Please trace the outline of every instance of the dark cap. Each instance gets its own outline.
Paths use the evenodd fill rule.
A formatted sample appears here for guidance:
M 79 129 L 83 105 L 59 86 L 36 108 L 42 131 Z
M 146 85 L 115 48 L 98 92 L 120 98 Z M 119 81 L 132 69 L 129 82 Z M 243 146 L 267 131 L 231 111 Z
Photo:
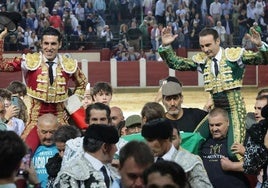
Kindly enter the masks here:
M 132 115 L 130 116 L 126 119 L 125 124 L 126 127 L 130 127 L 136 125 L 141 125 L 141 117 L 138 115 Z
M 180 84 L 173 82 L 168 82 L 165 84 L 163 84 L 162 89 L 162 95 L 167 96 L 177 95 L 181 93 L 182 92 L 182 88 Z
M 6 26 L 8 31 L 8 32 L 12 32 L 16 31 L 18 24 L 21 20 L 22 18 L 20 13 L 16 12 L 0 12 L 0 32 L 2 32 L 5 28 Z
M 104 143 L 113 144 L 117 143 L 119 139 L 119 137 L 118 132 L 114 126 L 111 126 L 103 124 L 93 124 L 88 127 L 84 135 L 84 141 L 89 139 L 89 138 L 104 142 Z
M 160 119 L 155 119 L 151 121 L 148 122 L 142 126 L 142 130 L 141 133 L 144 138 L 149 139 L 167 139 L 171 137 L 173 132 L 173 128 L 171 124 L 167 119 L 163 118 L 158 118 Z

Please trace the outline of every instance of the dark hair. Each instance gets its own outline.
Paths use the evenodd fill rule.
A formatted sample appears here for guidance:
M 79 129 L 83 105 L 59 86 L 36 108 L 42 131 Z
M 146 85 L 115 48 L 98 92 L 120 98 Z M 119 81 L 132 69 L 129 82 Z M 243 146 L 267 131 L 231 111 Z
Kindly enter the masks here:
M 20 96 L 25 96 L 27 93 L 26 85 L 23 83 L 19 81 L 12 81 L 7 87 L 8 90 L 12 92 L 12 94 L 18 94 Z
M 263 95 L 263 93 L 268 93 L 268 88 L 267 88 L 260 90 L 257 95 L 258 96 Z
M 75 127 L 71 125 L 63 125 L 61 126 L 57 129 L 53 135 L 54 142 L 61 142 L 65 143 L 66 142 L 70 139 L 75 139 L 73 138 L 80 137 L 81 135 L 81 134 L 80 130 Z
M 182 83 L 175 77 L 172 76 L 168 76 L 168 77 L 164 79 L 168 82 L 173 82 L 178 83 L 182 88 Z
M 135 162 L 139 165 L 142 166 L 146 166 L 154 163 L 154 158 L 153 154 L 151 150 L 147 144 L 141 141 L 130 141 L 132 142 L 128 142 L 125 146 L 121 148 L 119 155 L 119 160 L 121 168 L 122 167 L 127 159 L 131 157 L 133 157 Z
M 142 118 L 146 117 L 146 122 L 150 121 L 154 119 L 163 118 L 165 115 L 165 111 L 163 107 L 163 106 L 156 102 L 149 102 L 145 104 L 142 109 L 141 114 Z
M 95 140 L 97 139 L 89 138 L 85 139 L 85 138 L 84 136 L 83 144 L 83 148 L 86 152 L 90 152 L 93 153 L 99 150 L 104 143 L 103 141 Z
M 111 112 L 110 107 L 102 103 L 96 102 L 97 103 L 90 104 L 86 109 L 86 114 L 85 121 L 88 125 L 89 124 L 90 118 L 90 114 L 91 110 L 95 109 L 96 110 L 105 110 L 106 112 L 106 116 L 109 122 L 110 122 L 110 118 L 111 120 L 110 116 Z
M 258 95 L 256 98 L 256 100 L 266 100 L 268 104 L 268 95 Z
M 218 33 L 215 29 L 206 27 L 207 28 L 202 29 L 199 34 L 199 37 L 207 36 L 208 35 L 212 35 L 215 41 L 219 38 L 219 34 Z
M 148 183 L 148 176 L 153 173 L 159 173 L 163 176 L 169 175 L 172 179 L 174 183 L 178 185 L 180 188 L 184 188 L 187 182 L 186 175 L 186 174 L 183 169 L 180 165 L 172 161 L 162 161 L 155 163 L 150 167 L 144 171 L 143 177 L 144 183 L 146 186 Z
M 16 169 L 18 169 L 20 165 L 22 159 L 26 153 L 26 147 L 24 143 L 20 137 L 13 131 L 0 131 L 0 146 L 1 144 L 0 151 L 0 179 L 6 178 L 10 178 Z
M 3 88 L 0 88 L 0 96 L 5 99 L 11 100 L 12 93 L 10 93 L 12 92 L 8 90 Z
M 113 94 L 113 90 L 111 85 L 109 84 L 111 83 L 105 82 L 97 82 L 93 87 L 92 91 L 92 95 L 95 95 L 101 91 L 106 92 L 112 94 Z
M 62 36 L 60 32 L 56 29 L 52 27 L 49 27 L 45 29 L 42 34 L 41 41 L 43 41 L 43 36 L 48 35 L 57 36 L 58 38 L 58 42 L 61 42 L 62 40 Z

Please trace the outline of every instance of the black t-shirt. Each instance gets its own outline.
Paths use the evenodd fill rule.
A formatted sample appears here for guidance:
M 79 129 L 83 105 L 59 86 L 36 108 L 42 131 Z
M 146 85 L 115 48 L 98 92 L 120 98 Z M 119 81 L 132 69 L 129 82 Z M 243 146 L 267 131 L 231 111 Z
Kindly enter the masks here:
M 200 155 L 202 159 L 210 180 L 214 188 L 248 188 L 249 184 L 247 179 L 244 175 L 243 172 L 223 171 L 221 167 L 220 160 L 222 156 L 228 157 L 227 146 L 227 139 L 217 140 L 215 140 L 211 138 L 210 138 L 202 145 Z
M 193 132 L 197 126 L 203 119 L 207 114 L 207 112 L 203 110 L 196 108 L 183 108 L 183 115 L 180 119 L 176 120 L 170 120 L 171 123 L 176 126 L 178 130 L 186 132 Z

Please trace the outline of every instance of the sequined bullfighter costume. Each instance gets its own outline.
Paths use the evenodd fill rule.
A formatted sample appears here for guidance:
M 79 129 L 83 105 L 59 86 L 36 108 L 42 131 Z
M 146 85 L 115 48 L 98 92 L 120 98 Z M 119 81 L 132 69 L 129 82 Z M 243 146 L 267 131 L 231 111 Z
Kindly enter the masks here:
M 36 127 L 38 117 L 43 114 L 48 113 L 52 113 L 57 116 L 59 123 L 63 125 L 67 123 L 64 119 L 64 101 L 66 101 L 68 97 L 68 82 L 71 78 L 74 82 L 75 86 L 74 94 L 82 97 L 84 93 L 87 82 L 87 80 L 85 76 L 78 66 L 78 64 L 76 60 L 61 55 L 57 55 L 56 59 L 56 75 L 54 75 L 54 81 L 52 86 L 49 81 L 48 69 L 48 65 L 44 62 L 43 53 L 24 54 L 21 58 L 16 57 L 14 58 L 3 58 L 3 45 L 4 41 L 0 39 L 0 70 L 9 72 L 20 71 L 23 73 L 27 88 L 27 94 L 30 98 L 30 102 L 28 107 L 29 113 L 29 118 L 22 136 L 23 139 L 27 139 L 27 137 L 32 130 Z
M 158 51 L 160 55 L 170 68 L 181 71 L 199 71 L 203 74 L 205 91 L 209 92 L 211 95 L 214 103 L 214 107 L 220 107 L 225 109 L 228 111 L 230 119 L 230 127 L 228 133 L 228 147 L 230 156 L 234 156 L 230 149 L 231 146 L 234 142 L 243 143 L 245 132 L 245 122 L 246 110 L 244 101 L 240 89 L 242 87 L 242 83 L 245 71 L 245 65 L 253 65 L 268 64 L 267 59 L 268 55 L 267 51 L 268 47 L 264 42 L 262 48 L 257 52 L 250 51 L 239 47 L 235 48 L 227 48 L 225 49 L 221 48 L 218 53 L 221 58 L 219 61 L 219 72 L 217 76 L 213 73 L 212 68 L 214 62 L 206 56 L 206 54 L 202 52 L 198 53 L 191 58 L 185 58 L 177 56 L 170 46 L 164 47 L 160 47 Z M 198 131 L 202 132 L 202 135 L 207 138 L 209 135 L 209 131 L 208 126 L 204 126 L 206 131 L 202 130 L 202 127 L 198 127 Z

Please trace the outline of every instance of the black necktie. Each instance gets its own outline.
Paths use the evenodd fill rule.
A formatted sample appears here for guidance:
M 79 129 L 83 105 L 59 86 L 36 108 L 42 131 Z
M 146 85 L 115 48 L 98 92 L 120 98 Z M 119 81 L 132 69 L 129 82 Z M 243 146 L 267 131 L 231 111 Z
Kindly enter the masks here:
M 101 170 L 104 176 L 104 180 L 107 188 L 109 188 L 110 184 L 110 179 L 107 173 L 107 171 L 104 165 L 100 170 Z
M 158 157 L 156 161 L 157 162 L 163 161 L 165 160 L 161 157 Z
M 214 66 L 215 74 L 217 78 L 217 76 L 219 71 L 218 68 L 217 59 L 215 58 L 213 58 Z
M 54 79 L 52 65 L 53 67 L 54 62 L 49 62 L 48 60 L 47 64 L 49 65 L 49 73 L 50 85 L 54 84 L 53 83 L 53 81 Z

